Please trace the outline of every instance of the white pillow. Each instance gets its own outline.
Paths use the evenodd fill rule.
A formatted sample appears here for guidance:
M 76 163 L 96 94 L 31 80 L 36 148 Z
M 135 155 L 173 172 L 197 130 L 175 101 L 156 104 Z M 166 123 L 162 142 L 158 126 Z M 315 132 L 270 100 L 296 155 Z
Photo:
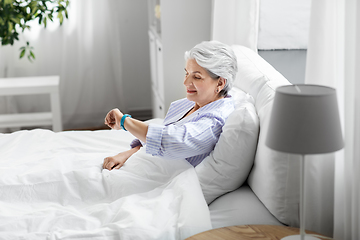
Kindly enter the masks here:
M 251 94 L 255 101 L 255 105 L 260 122 L 260 130 L 254 164 L 247 181 L 252 190 L 269 211 L 281 222 L 292 227 L 299 227 L 299 213 L 298 209 L 299 203 L 299 156 L 275 151 L 269 148 L 265 145 L 265 141 L 268 130 L 271 110 L 276 87 L 290 84 L 286 78 L 260 56 L 250 49 L 242 46 L 237 45 L 232 47 L 236 55 L 238 64 L 238 71 L 234 85 L 247 93 Z
M 253 98 L 249 95 L 238 89 L 234 88 L 230 93 L 233 97 L 235 102 L 235 110 L 227 119 L 219 139 L 214 149 L 207 158 L 206 158 L 195 168 L 199 179 L 206 202 L 209 204 L 218 197 L 226 193 L 234 190 L 240 187 L 246 180 L 252 167 L 256 150 L 259 128 L 259 120 L 255 108 Z

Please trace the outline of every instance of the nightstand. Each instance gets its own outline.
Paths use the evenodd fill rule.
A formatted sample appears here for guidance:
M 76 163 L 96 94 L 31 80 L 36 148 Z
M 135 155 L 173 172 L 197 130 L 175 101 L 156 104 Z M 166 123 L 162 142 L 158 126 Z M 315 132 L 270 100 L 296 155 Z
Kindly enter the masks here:
M 187 240 L 220 240 L 224 239 L 229 240 L 278 240 L 284 237 L 291 235 L 295 235 L 299 234 L 299 229 L 290 227 L 283 226 L 269 225 L 242 225 L 240 226 L 236 226 L 226 227 L 215 229 L 210 230 L 202 233 L 197 234 L 186 239 Z M 319 234 L 310 231 L 306 231 L 307 234 L 313 234 L 317 237 L 323 240 L 331 239 Z
M 58 132 L 62 131 L 61 107 L 60 104 L 59 90 L 60 76 L 39 76 L 37 77 L 7 78 L 4 79 L 0 78 L 0 96 L 23 95 L 46 94 L 50 95 L 50 102 L 51 112 L 30 113 L 10 114 L 0 114 L 0 128 L 14 127 L 33 126 L 52 125 L 53 131 Z

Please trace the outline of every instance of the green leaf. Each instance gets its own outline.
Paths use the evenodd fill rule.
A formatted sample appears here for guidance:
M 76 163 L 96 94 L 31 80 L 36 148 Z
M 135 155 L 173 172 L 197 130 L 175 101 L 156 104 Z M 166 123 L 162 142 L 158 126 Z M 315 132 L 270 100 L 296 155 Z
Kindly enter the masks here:
M 12 32 L 13 28 L 13 24 L 10 22 L 8 22 L 8 31 L 9 33 Z
M 39 18 L 39 22 L 37 23 L 41 24 L 42 22 L 43 15 L 40 15 Z
M 35 60 L 35 56 L 33 52 L 31 50 L 30 53 L 31 57 Z
M 32 10 L 31 14 L 34 15 L 35 18 L 37 17 L 33 14 L 35 14 L 37 12 L 38 8 L 35 6 Z
M 63 16 L 61 12 L 59 12 L 57 17 L 58 17 L 60 21 L 60 25 L 62 25 L 63 21 Z
M 47 18 L 45 17 L 43 21 L 44 25 L 45 29 L 47 25 Z
M 4 6 L 9 5 L 11 5 L 12 4 L 12 0 L 4 0 Z
M 13 21 L 15 23 L 20 24 L 20 19 L 18 18 L 10 18 L 12 22 Z
M 25 54 L 26 50 L 24 49 L 23 49 L 20 54 L 20 58 L 23 58 Z
M 33 8 L 37 7 L 37 3 L 38 5 L 37 1 L 31 1 L 28 6 L 31 8 Z
M 22 20 L 24 19 L 24 15 L 22 14 L 17 14 L 16 16 L 17 20 L 18 18 L 20 23 L 21 21 Z

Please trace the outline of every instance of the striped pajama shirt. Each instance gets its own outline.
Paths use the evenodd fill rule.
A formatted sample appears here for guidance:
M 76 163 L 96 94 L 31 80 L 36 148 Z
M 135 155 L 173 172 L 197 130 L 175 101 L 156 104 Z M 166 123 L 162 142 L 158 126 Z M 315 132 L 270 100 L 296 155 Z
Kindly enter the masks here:
M 195 103 L 185 98 L 176 101 L 172 103 L 162 125 L 156 124 L 149 124 L 148 131 L 146 137 L 146 145 L 143 141 L 141 144 L 146 147 L 146 152 L 155 156 L 161 156 L 170 159 L 186 159 L 189 163 L 195 167 L 206 157 L 207 157 L 214 148 L 219 138 L 226 119 L 234 109 L 233 101 L 231 97 L 227 97 L 210 103 L 202 107 L 187 117 L 181 118 L 194 107 Z M 140 144 L 140 140 L 136 139 L 131 144 L 131 148 Z

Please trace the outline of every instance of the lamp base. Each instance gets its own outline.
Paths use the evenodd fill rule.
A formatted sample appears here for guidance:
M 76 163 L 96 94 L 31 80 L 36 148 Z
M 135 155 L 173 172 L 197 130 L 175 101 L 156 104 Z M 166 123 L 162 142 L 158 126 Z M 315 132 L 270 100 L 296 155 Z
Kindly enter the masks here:
M 301 235 L 290 235 L 292 236 L 288 236 L 281 239 L 282 240 L 301 240 Z M 314 237 L 310 235 L 305 235 L 304 238 L 304 240 L 321 240 L 321 239 Z

